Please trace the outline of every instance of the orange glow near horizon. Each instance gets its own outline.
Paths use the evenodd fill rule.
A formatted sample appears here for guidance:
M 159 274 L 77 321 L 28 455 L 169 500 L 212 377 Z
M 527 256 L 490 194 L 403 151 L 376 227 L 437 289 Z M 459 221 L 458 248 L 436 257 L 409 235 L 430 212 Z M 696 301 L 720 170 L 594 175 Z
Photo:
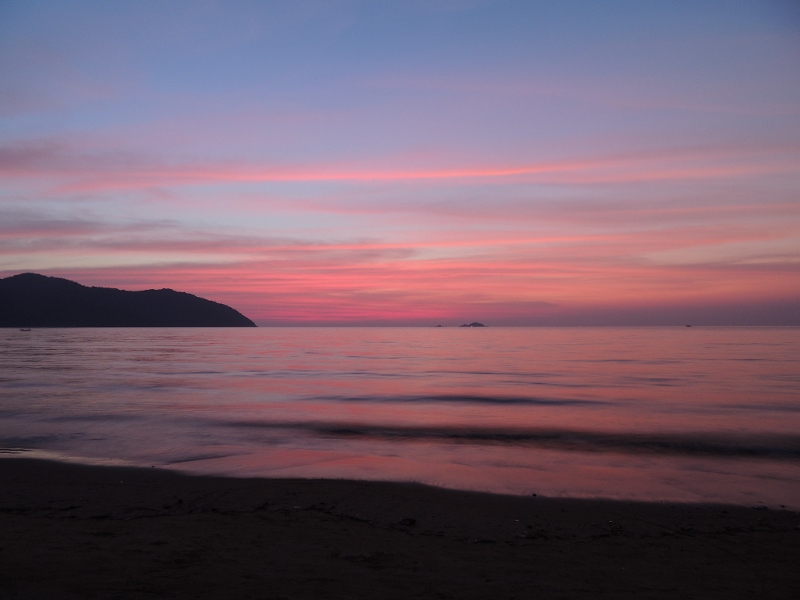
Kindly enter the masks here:
M 406 264 L 386 263 L 374 265 L 327 267 L 246 263 L 199 267 L 182 267 L 74 270 L 64 273 L 86 284 L 115 285 L 129 289 L 172 287 L 231 305 L 261 324 L 387 323 L 410 324 L 443 320 L 446 324 L 475 319 L 502 324 L 539 324 L 590 321 L 604 322 L 604 313 L 656 311 L 670 305 L 689 313 L 696 307 L 730 304 L 733 297 L 737 303 L 758 305 L 773 300 L 790 301 L 798 295 L 798 285 L 784 269 L 769 271 L 746 269 L 733 273 L 707 267 L 685 269 L 672 267 L 655 270 L 645 266 L 621 265 L 615 268 L 555 263 L 537 265 L 515 262 L 471 262 L 444 260 Z

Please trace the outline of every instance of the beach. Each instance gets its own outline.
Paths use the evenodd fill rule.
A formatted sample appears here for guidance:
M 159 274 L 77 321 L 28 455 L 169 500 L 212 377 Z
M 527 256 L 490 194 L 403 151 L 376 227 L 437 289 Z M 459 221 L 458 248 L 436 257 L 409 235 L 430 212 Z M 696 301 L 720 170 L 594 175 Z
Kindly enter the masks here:
M 448 490 L 416 484 L 335 480 L 230 478 L 186 475 L 159 469 L 88 466 L 23 458 L 3 458 L 0 465 L 0 594 L 6 599 L 146 598 L 797 598 L 800 594 L 800 514 L 794 511 L 742 506 L 629 502 L 502 495 Z

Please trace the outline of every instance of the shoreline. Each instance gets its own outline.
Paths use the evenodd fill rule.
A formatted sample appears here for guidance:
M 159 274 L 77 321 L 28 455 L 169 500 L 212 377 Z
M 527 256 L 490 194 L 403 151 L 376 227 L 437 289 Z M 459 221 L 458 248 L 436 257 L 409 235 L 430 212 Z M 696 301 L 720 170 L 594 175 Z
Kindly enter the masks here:
M 800 512 L 728 505 L 684 504 L 512 496 L 444 489 L 419 484 L 317 479 L 246 479 L 189 475 L 153 468 L 93 466 L 11 457 L 0 460 L 0 595 L 7 599 L 48 598 L 425 598 L 655 598 L 700 597 L 705 598 L 800 597 Z

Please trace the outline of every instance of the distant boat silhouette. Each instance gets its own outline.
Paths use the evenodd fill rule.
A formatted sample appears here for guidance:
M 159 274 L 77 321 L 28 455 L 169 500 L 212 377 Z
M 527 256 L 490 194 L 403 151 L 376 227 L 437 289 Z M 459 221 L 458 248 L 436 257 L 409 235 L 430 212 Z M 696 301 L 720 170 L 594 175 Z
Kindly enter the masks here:
M 477 322 L 473 322 L 473 323 L 467 324 L 463 324 L 459 327 L 485 327 L 485 325 L 481 323 Z

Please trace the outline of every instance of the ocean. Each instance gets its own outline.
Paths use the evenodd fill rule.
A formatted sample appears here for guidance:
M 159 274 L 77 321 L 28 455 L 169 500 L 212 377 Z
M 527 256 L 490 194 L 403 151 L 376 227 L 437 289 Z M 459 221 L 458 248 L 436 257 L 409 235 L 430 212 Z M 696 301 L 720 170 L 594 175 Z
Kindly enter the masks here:
M 355 328 L 64 329 L 0 330 L 0 456 L 29 456 L 90 463 L 163 467 L 191 473 L 238 476 L 334 478 L 411 481 L 453 488 L 513 494 L 691 502 L 719 502 L 800 509 L 800 328 L 787 327 Z

